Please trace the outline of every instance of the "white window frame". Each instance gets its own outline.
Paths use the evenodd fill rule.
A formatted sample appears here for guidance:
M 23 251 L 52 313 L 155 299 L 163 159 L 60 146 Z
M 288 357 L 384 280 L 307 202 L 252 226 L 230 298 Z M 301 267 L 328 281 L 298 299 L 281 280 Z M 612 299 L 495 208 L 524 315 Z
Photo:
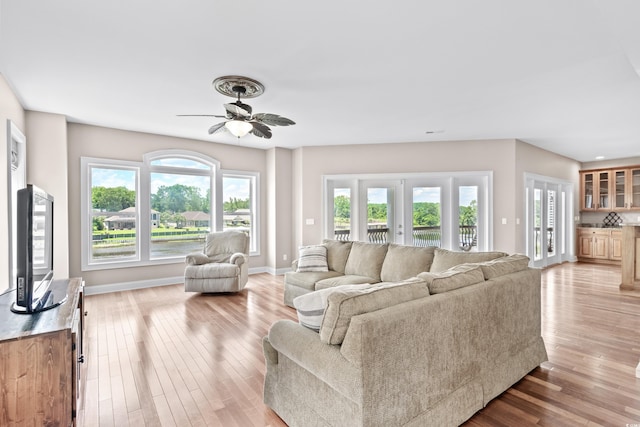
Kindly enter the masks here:
M 177 149 L 152 151 L 143 155 L 143 163 L 141 179 L 141 199 L 145 201 L 140 208 L 141 218 L 150 218 L 151 212 L 151 173 L 161 173 L 181 175 L 204 176 L 210 176 L 210 204 L 209 209 L 211 217 L 210 224 L 210 231 L 222 230 L 222 203 L 216 203 L 218 194 L 222 194 L 221 189 L 221 181 L 220 164 L 217 160 L 200 153 Z M 184 259 L 184 255 L 152 258 L 150 249 L 151 237 L 151 229 L 150 220 L 142 222 L 140 229 L 141 236 L 146 236 L 141 242 L 141 249 L 144 259 L 152 262 L 162 260 L 176 260 L 181 263 Z M 193 161 L 210 166 L 210 170 L 185 167 L 154 165 L 151 162 L 163 159 L 183 159 Z
M 222 230 L 222 175 L 219 161 L 200 153 L 184 150 L 175 149 L 156 151 L 144 154 L 142 162 L 129 161 L 101 158 L 81 157 L 81 265 L 82 271 L 113 269 L 138 266 L 178 263 L 184 262 L 184 256 L 150 259 L 150 176 L 151 172 L 166 171 L 173 173 L 198 175 L 194 168 L 187 168 L 156 166 L 151 167 L 151 161 L 167 158 L 183 158 L 211 165 L 211 195 L 210 199 L 211 205 L 210 211 L 212 215 L 211 231 Z M 92 230 L 91 175 L 90 171 L 92 167 L 108 169 L 119 169 L 134 170 L 136 174 L 136 256 L 126 259 L 102 261 L 97 262 L 91 260 Z M 254 211 L 259 211 L 259 201 L 256 195 Z M 249 176 L 251 172 L 242 172 L 244 176 Z M 260 233 L 257 227 L 256 234 Z
M 136 256 L 132 257 L 115 260 L 108 260 L 97 262 L 91 260 L 92 238 L 93 231 L 91 191 L 92 187 L 91 178 L 91 172 L 92 168 L 131 170 L 135 172 L 136 178 L 135 188 L 136 194 L 136 211 L 135 222 L 137 227 L 140 223 L 140 211 L 139 207 L 141 198 L 140 189 L 141 163 L 136 162 L 96 158 L 81 157 L 81 210 L 81 262 L 83 271 L 114 268 L 120 268 L 140 264 L 141 260 L 140 233 L 136 232 Z
M 250 237 L 250 256 L 256 256 L 260 255 L 260 211 L 260 172 L 232 170 L 222 170 L 220 174 L 221 176 L 221 186 L 225 177 L 233 178 L 250 179 L 250 210 L 251 216 Z M 219 204 L 221 212 L 225 198 L 223 190 L 221 190 L 222 197 Z M 223 230 L 222 217 L 221 213 L 221 224 L 219 229 Z

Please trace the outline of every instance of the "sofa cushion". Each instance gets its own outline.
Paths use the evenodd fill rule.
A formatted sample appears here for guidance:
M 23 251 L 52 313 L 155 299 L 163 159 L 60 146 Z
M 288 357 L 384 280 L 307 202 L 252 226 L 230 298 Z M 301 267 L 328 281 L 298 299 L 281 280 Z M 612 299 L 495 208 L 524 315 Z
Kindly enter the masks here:
M 328 271 L 327 256 L 327 248 L 322 245 L 313 245 L 309 246 L 303 246 L 299 247 L 299 253 L 296 272 L 324 272 Z
M 368 284 L 354 284 L 352 285 L 343 285 L 315 291 L 294 298 L 293 304 L 297 311 L 298 316 L 298 320 L 301 325 L 318 332 L 320 328 L 327 304 L 327 298 L 330 293 L 341 290 L 345 291 L 361 289 L 371 286 Z
M 412 300 L 429 296 L 429 291 L 424 281 L 417 278 L 412 278 L 405 281 L 384 285 L 378 284 L 362 289 L 345 291 L 339 290 L 328 294 L 327 305 L 320 329 L 320 340 L 327 344 L 341 344 L 347 332 L 352 317 L 357 315 L 374 311 Z
M 322 244 L 327 247 L 327 256 L 328 268 L 341 273 L 345 273 L 345 267 L 352 245 L 352 241 L 342 241 L 325 239 Z
M 387 252 L 388 244 L 378 244 L 362 242 L 353 242 L 345 267 L 345 274 L 363 276 L 373 278 L 372 282 L 380 282 L 380 273 L 385 256 Z
M 485 262 L 479 264 L 483 272 L 485 280 L 489 280 L 493 278 L 520 271 L 527 269 L 529 264 L 530 258 L 522 254 L 515 254 Z
M 208 279 L 231 278 L 236 278 L 239 274 L 239 268 L 236 264 L 224 263 L 207 263 L 209 264 L 197 265 L 189 265 L 185 268 L 184 277 L 188 279 Z
M 333 277 L 320 280 L 316 282 L 316 290 L 345 285 L 353 284 L 374 283 L 378 283 L 375 279 L 368 277 L 364 276 L 352 275 L 341 275 L 339 276 Z
M 211 258 L 213 262 L 224 262 L 227 261 L 218 257 L 227 257 L 234 253 L 245 253 L 247 244 L 248 237 L 241 232 L 234 230 L 225 231 L 206 234 L 205 240 L 204 253 Z
M 418 278 L 425 281 L 431 294 L 437 294 L 446 292 L 478 283 L 484 282 L 484 275 L 480 266 L 476 264 L 462 264 L 451 268 L 443 272 L 426 272 L 418 274 Z
M 318 272 L 306 272 L 300 273 L 292 271 L 285 273 L 285 282 L 287 285 L 291 285 L 295 286 L 312 291 L 316 290 L 316 283 L 321 280 L 329 278 L 338 276 L 342 276 L 342 274 L 334 271 Z
M 394 282 L 417 276 L 419 273 L 429 271 L 433 260 L 435 247 L 424 247 L 406 246 L 395 244 L 389 244 L 387 252 L 382 265 L 380 276 L 381 280 L 387 282 Z
M 503 252 L 459 252 L 436 248 L 433 261 L 431 265 L 430 272 L 441 272 L 460 264 L 469 263 L 478 263 L 488 261 L 508 255 Z

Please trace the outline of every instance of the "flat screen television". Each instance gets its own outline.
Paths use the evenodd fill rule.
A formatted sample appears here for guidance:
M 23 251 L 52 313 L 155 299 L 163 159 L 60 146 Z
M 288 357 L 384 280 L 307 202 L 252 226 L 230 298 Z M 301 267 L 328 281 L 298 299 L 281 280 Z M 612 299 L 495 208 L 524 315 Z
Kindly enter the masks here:
M 50 287 L 53 276 L 53 214 L 54 200 L 52 196 L 34 185 L 29 184 L 24 188 L 17 191 L 16 267 L 16 300 L 10 309 L 17 313 L 35 313 L 58 306 L 66 299 L 66 295 L 60 297 L 51 292 Z

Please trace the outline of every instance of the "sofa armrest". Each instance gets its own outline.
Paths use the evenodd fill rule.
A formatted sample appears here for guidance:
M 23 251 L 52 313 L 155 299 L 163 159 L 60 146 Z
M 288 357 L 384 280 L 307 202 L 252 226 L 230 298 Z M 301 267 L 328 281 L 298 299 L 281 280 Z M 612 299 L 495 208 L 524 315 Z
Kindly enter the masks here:
M 290 320 L 279 320 L 272 325 L 267 339 L 271 345 L 278 353 L 299 365 L 351 400 L 358 401 L 362 398 L 362 376 L 360 370 L 343 356 L 340 351 L 340 346 L 328 345 L 320 341 L 319 334 Z
M 186 255 L 185 259 L 185 263 L 189 265 L 200 265 L 210 263 L 211 261 L 204 253 L 198 252 L 194 252 L 187 255 Z
M 245 254 L 241 253 L 234 253 L 230 258 L 229 262 L 236 265 L 240 266 L 246 262 L 247 261 L 246 257 L 247 258 Z

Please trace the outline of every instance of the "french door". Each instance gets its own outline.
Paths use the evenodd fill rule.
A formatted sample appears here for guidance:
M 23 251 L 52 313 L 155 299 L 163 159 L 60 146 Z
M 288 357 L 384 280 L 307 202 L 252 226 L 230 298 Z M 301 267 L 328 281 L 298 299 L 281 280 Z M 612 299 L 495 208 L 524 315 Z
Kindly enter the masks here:
M 543 267 L 569 260 L 572 256 L 573 250 L 571 245 L 573 233 L 571 217 L 572 209 L 571 205 L 573 190 L 572 184 L 549 178 L 527 174 L 526 181 L 527 226 L 526 230 L 527 254 L 530 258 L 533 267 Z
M 359 205 L 366 208 L 360 209 L 359 232 L 359 240 L 374 243 L 402 243 L 404 239 L 404 234 L 402 217 L 403 195 L 403 182 L 399 180 L 385 180 L 381 181 L 363 180 L 360 184 L 360 198 Z
M 370 176 L 364 177 L 325 177 L 325 237 L 329 239 L 363 241 L 377 243 L 394 243 L 416 246 L 435 246 L 455 250 L 482 251 L 491 249 L 490 204 L 491 173 L 479 175 L 463 174 L 458 176 L 447 174 L 415 174 L 399 180 L 388 176 L 380 178 Z

